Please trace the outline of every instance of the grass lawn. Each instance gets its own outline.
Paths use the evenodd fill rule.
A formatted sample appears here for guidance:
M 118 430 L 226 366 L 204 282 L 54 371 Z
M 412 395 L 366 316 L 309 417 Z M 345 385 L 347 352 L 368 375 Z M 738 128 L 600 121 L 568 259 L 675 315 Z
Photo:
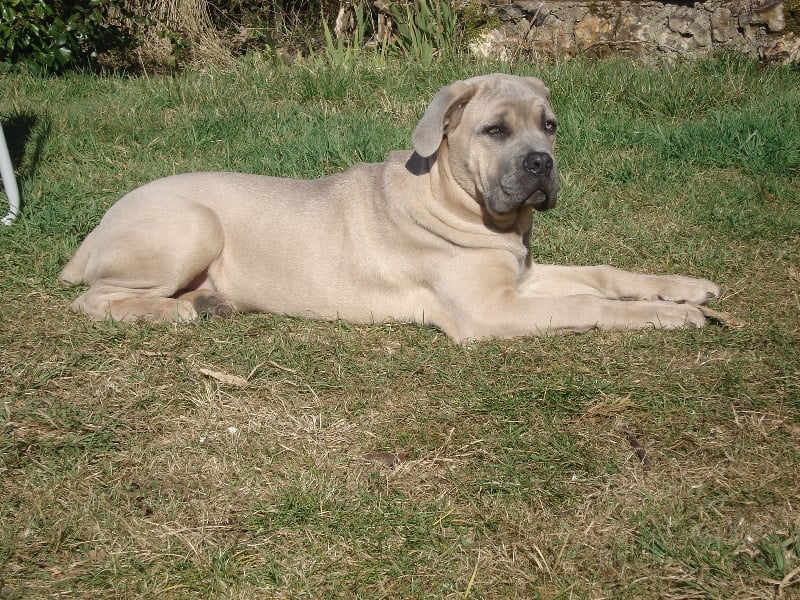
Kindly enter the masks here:
M 19 220 L 0 234 L 0 598 L 694 598 L 799 598 L 800 584 L 800 71 L 730 58 L 654 69 L 616 61 L 509 67 L 462 61 L 428 67 L 391 62 L 381 68 L 362 62 L 347 69 L 307 63 L 291 66 L 250 58 L 234 70 L 129 79 L 74 74 L 52 79 L 0 74 L 0 117 L 18 168 L 25 207 Z M 630 270 L 708 276 L 727 290 L 714 307 L 734 315 L 739 325 L 682 331 L 640 331 L 455 345 L 435 329 L 404 325 L 351 326 L 257 314 L 184 325 L 93 323 L 67 309 L 77 290 L 60 290 L 55 275 L 108 206 L 128 190 L 159 176 L 194 170 L 230 170 L 314 178 L 409 146 L 410 131 L 438 87 L 455 79 L 500 69 L 539 75 L 550 84 L 560 124 L 558 155 L 562 181 L 559 207 L 538 217 L 532 243 L 534 261 L 580 264 L 607 263 Z

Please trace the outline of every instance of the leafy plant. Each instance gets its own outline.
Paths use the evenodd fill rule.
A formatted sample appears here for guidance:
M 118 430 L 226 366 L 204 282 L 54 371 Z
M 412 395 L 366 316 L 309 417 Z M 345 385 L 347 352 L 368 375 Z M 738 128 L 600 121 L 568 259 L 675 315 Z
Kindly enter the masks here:
M 99 51 L 127 46 L 130 38 L 125 28 L 113 23 L 112 15 L 120 20 L 126 12 L 124 2 L 120 0 L 90 0 L 86 2 L 71 0 L 48 2 L 44 0 L 5 0 L 0 6 L 0 66 L 20 65 L 34 72 L 61 72 L 70 67 L 93 65 Z
M 165 30 L 159 31 L 159 36 L 168 41 L 171 50 L 167 62 L 168 66 L 172 69 L 177 69 L 186 56 L 188 50 L 190 46 L 190 41 L 185 34 L 175 29 L 170 28 Z
M 388 41 L 380 39 L 377 43 L 381 63 L 385 62 L 386 56 L 391 52 L 402 55 L 425 66 L 430 66 L 436 59 L 455 54 L 460 36 L 460 32 L 455 12 L 448 0 L 412 0 L 391 4 L 388 9 L 392 19 L 395 37 Z M 325 38 L 325 57 L 330 64 L 340 66 L 351 65 L 363 55 L 364 48 L 369 46 L 367 39 L 373 24 L 369 10 L 364 3 L 357 3 L 352 8 L 355 20 L 351 40 L 343 40 L 335 37 L 323 18 L 323 30 Z
M 335 39 L 325 19 L 322 19 L 323 28 L 325 39 L 325 58 L 333 66 L 340 66 L 345 67 L 352 66 L 359 58 L 363 50 L 368 28 L 368 23 L 366 18 L 363 4 L 356 4 L 353 8 L 356 21 L 351 40 L 346 42 L 339 38 Z

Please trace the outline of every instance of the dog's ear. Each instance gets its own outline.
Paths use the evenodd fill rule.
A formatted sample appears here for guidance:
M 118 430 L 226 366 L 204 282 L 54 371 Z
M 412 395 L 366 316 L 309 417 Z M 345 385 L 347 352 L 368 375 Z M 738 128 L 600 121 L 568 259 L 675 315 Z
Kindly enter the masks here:
M 412 145 L 417 154 L 423 157 L 430 157 L 437 151 L 442 140 L 448 132 L 457 126 L 466 104 L 474 95 L 476 91 L 476 85 L 463 81 L 456 81 L 439 90 L 416 127 L 412 135 Z
M 525 77 L 525 80 L 532 85 L 538 95 L 542 97 L 546 100 L 548 100 L 550 96 L 550 91 L 546 84 L 540 79 L 536 77 Z

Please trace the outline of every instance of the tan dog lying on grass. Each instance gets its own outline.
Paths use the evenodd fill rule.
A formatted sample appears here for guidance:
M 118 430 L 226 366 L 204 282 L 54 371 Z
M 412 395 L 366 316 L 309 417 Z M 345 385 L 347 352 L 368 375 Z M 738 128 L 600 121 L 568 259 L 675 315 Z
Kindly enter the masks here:
M 533 213 L 554 207 L 559 178 L 554 157 L 557 120 L 548 102 L 549 90 L 540 79 L 496 74 L 455 82 L 439 90 L 412 135 L 414 152 L 392 152 L 385 163 L 357 165 L 345 172 L 313 181 L 228 173 L 194 173 L 167 177 L 135 189 L 112 206 L 60 274 L 62 284 L 89 286 L 72 307 L 94 319 L 181 321 L 241 311 L 260 311 L 361 323 L 396 321 L 431 324 L 456 340 L 582 332 L 594 329 L 670 328 L 703 326 L 706 318 L 698 306 L 719 294 L 718 286 L 707 280 L 674 275 L 659 276 L 630 273 L 608 266 L 562 266 L 533 264 L 529 248 Z

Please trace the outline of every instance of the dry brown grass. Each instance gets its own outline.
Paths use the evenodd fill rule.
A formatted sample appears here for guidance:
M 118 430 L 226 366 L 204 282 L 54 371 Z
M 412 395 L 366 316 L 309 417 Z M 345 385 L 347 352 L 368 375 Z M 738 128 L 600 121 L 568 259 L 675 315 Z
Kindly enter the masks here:
M 130 0 L 126 8 L 137 18 L 138 28 L 138 41 L 135 51 L 138 63 L 132 66 L 147 71 L 151 69 L 159 70 L 165 67 L 211 68 L 232 67 L 234 60 L 228 41 L 223 40 L 211 20 L 207 0 Z
M 31 594 L 67 593 L 172 597 L 212 594 L 234 597 L 397 597 L 411 595 L 446 597 L 620 596 L 680 598 L 716 596 L 775 597 L 775 584 L 735 574 L 763 559 L 763 543 L 773 536 L 792 557 L 797 529 L 795 447 L 800 432 L 783 405 L 749 409 L 709 385 L 732 353 L 714 348 L 675 353 L 667 334 L 633 334 L 627 343 L 666 347 L 661 356 L 627 358 L 616 335 L 592 336 L 583 342 L 533 341 L 454 348 L 440 335 L 408 327 L 346 328 L 267 317 L 248 317 L 231 324 L 202 324 L 180 328 L 89 324 L 63 313 L 63 300 L 42 298 L 16 317 L 41 323 L 39 332 L 10 332 L 4 384 L 13 403 L 6 402 L 5 498 L 18 508 L 5 514 L 5 585 L 16 594 L 22 583 Z M 635 390 L 655 375 L 672 381 L 672 390 L 649 397 Z M 247 379 L 246 385 L 227 385 L 201 374 L 200 368 Z M 368 457 L 379 452 L 395 452 L 403 458 L 391 468 Z M 618 389 L 590 391 L 598 377 L 617 380 Z M 546 401 L 550 389 L 574 404 Z M 605 351 L 591 360 L 580 345 Z M 647 452 L 646 468 L 631 441 Z M 526 389 L 525 381 L 542 381 L 540 390 Z

